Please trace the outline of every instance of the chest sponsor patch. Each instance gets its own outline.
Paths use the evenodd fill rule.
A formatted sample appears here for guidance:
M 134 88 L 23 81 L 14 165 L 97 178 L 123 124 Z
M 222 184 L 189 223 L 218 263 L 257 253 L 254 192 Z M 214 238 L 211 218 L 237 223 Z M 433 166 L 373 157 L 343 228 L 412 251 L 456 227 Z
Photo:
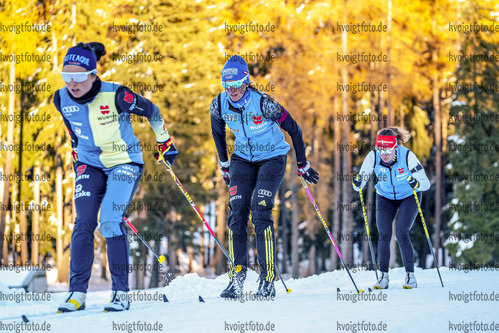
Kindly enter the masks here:
M 109 114 L 110 110 L 108 105 L 107 105 L 102 106 L 101 104 L 100 108 L 100 112 L 104 115 L 105 115 Z
M 262 122 L 262 116 L 253 116 L 253 122 L 257 125 L 261 124 Z

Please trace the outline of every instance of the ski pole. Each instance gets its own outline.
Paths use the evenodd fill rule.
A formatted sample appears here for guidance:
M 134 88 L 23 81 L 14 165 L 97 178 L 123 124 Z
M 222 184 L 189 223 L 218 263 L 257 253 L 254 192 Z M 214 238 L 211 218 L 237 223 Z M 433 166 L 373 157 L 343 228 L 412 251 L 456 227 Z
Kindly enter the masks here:
M 340 251 L 335 243 L 332 235 L 327 226 L 325 221 L 322 216 L 316 203 L 315 202 L 306 182 L 305 181 L 301 175 L 298 175 L 303 185 L 306 190 L 313 205 L 325 229 L 328 234 L 331 241 L 334 246 L 339 257 L 350 278 L 356 289 L 358 294 L 359 293 L 364 292 L 364 290 L 359 290 L 356 285 L 354 281 L 346 264 L 345 263 Z
M 414 188 L 413 191 L 415 199 L 424 229 L 425 233 L 431 252 L 433 256 L 434 261 L 440 280 L 442 287 L 444 287 L 444 286 L 439 270 L 438 264 L 435 255 L 430 238 L 428 232 L 425 222 L 425 220 L 421 209 L 419 200 L 416 192 Z
M 363 211 L 363 215 L 364 217 L 366 230 L 368 238 L 369 245 L 371 254 L 371 260 L 372 260 L 376 276 L 376 280 L 378 280 L 377 267 L 376 269 L 377 264 L 372 243 L 370 236 L 368 220 L 367 218 L 363 197 L 362 190 L 359 186 L 359 191 L 361 203 Z
M 173 171 L 170 165 L 164 161 L 160 160 L 159 162 L 164 166 L 182 193 L 188 201 L 191 206 L 208 230 L 218 245 L 232 265 L 235 267 L 235 271 L 238 272 L 242 269 L 242 265 L 236 266 L 218 239 L 216 235 L 212 229 L 209 225 L 206 220 L 197 207 Z
M 283 284 L 284 288 L 285 288 L 287 293 L 289 293 L 293 290 L 287 288 L 278 268 L 277 265 L 274 265 L 274 267 L 279 277 Z M 249 218 L 251 222 L 252 220 L 252 214 L 250 211 L 250 215 Z
M 133 230 L 138 237 L 143 243 L 153 254 L 157 259 L 159 263 L 163 263 L 165 261 L 165 257 L 163 255 L 159 256 L 157 254 L 142 237 L 139 233 L 138 231 L 131 223 L 127 218 L 128 217 L 124 216 L 124 220 L 129 227 Z

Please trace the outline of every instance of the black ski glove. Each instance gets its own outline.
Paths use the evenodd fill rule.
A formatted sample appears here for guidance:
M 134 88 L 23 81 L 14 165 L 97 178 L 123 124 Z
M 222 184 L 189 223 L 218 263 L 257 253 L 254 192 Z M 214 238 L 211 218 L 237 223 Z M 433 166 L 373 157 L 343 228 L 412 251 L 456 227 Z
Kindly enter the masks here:
M 352 182 L 353 189 L 358 192 L 360 188 L 362 183 L 362 179 L 358 173 L 354 178 Z
M 420 184 L 414 177 L 410 176 L 407 179 L 409 185 L 414 189 L 418 188 Z
M 315 170 L 310 167 L 310 163 L 308 161 L 306 162 L 299 162 L 298 165 L 298 174 L 304 178 L 307 183 L 312 183 L 316 184 L 319 179 L 319 175 Z

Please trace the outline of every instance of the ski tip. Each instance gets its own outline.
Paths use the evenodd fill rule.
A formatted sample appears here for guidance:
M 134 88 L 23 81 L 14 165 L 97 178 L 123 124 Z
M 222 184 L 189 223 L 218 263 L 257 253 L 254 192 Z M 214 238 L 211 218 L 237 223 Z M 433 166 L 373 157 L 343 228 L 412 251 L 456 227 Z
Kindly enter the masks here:
M 370 288 L 368 288 L 369 292 L 372 292 L 372 289 Z
M 199 295 L 199 302 L 205 303 L 204 299 Z
M 292 290 L 291 289 L 287 289 L 287 292 L 288 294 L 292 292 Z
M 364 290 L 359 290 L 358 293 L 361 294 L 359 293 L 364 293 Z
M 167 298 L 165 294 L 163 294 L 163 302 L 169 302 L 169 300 Z
M 158 260 L 160 262 L 158 263 L 163 263 L 165 261 L 165 257 L 162 255 L 161 255 Z
M 340 292 L 340 288 L 337 288 L 337 292 Z
M 59 310 L 60 311 L 55 312 L 58 314 L 61 314 L 63 312 Z
M 107 313 L 110 311 L 105 310 L 102 312 Z
M 24 323 L 30 322 L 29 321 L 25 315 L 22 315 L 22 319 Z

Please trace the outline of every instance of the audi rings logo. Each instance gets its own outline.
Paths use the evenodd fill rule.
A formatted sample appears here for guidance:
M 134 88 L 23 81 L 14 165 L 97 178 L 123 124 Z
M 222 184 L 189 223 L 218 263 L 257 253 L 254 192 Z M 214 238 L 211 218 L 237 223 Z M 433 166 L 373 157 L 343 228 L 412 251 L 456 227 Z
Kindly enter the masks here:
M 63 112 L 66 114 L 70 115 L 72 113 L 79 111 L 79 106 L 74 105 L 72 106 L 66 106 L 62 108 Z
M 258 195 L 262 195 L 265 196 L 270 197 L 272 196 L 272 192 L 268 190 L 263 189 L 259 189 L 258 191 Z
M 378 166 L 378 171 L 381 172 L 388 172 L 388 169 L 381 166 Z

